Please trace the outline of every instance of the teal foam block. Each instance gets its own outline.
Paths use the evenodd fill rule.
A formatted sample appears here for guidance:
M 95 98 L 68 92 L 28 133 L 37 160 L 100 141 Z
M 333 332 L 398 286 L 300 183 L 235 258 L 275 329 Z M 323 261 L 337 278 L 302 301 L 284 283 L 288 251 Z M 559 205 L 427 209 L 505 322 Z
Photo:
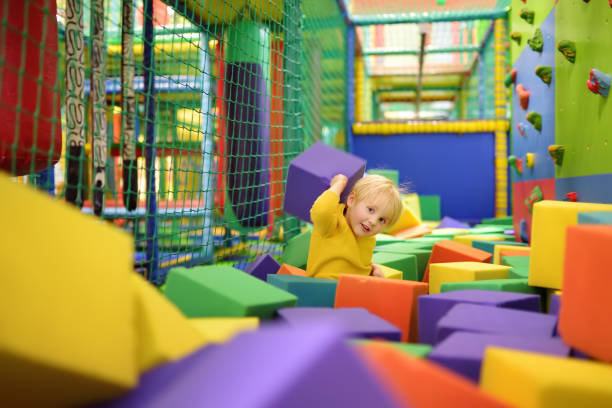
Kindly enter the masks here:
M 440 201 L 440 196 L 436 195 L 419 195 L 419 203 L 421 211 L 421 219 L 425 221 L 439 221 L 441 217 L 441 213 L 440 208 L 441 208 Z
M 416 281 L 418 278 L 417 259 L 415 255 L 386 252 L 375 252 L 372 258 L 372 263 L 374 263 L 382 265 L 401 271 L 403 280 L 407 280 Z
M 376 249 L 374 256 L 377 256 L 377 254 L 386 253 L 394 253 L 404 255 L 412 255 L 416 256 L 418 280 L 420 281 L 422 280 L 430 258 L 431 254 L 431 249 L 423 249 L 394 246 L 385 245 L 385 246 Z
M 295 306 L 298 297 L 290 293 L 269 284 L 240 270 L 227 266 L 213 266 L 199 266 L 191 268 L 179 267 L 170 269 L 167 277 L 165 295 L 172 302 L 188 317 L 242 317 L 251 316 L 263 318 L 272 318 L 278 308 Z
M 385 341 L 384 344 L 404 353 L 419 358 L 426 358 L 431 351 L 433 346 L 427 344 L 405 343 L 397 342 Z M 349 343 L 357 347 L 362 346 L 366 346 L 369 344 L 373 344 L 380 343 L 380 340 L 362 339 L 349 339 Z
M 612 224 L 612 212 L 582 212 L 578 214 L 578 224 Z
M 501 256 L 501 264 L 504 265 L 511 266 L 511 269 L 509 271 L 509 278 L 515 279 L 519 279 L 528 278 L 529 274 L 529 256 Z
M 512 216 L 505 216 L 507 217 L 491 218 L 486 218 L 481 220 L 481 224 L 486 225 L 505 225 L 503 226 L 509 225 L 511 226 L 513 222 Z
M 311 230 L 310 229 L 300 233 L 289 240 L 284 248 L 282 256 L 282 263 L 288 264 L 302 269 L 306 269 L 311 235 Z
M 441 284 L 441 292 L 447 292 L 459 290 L 469 290 L 473 289 L 495 291 L 510 292 L 532 294 L 536 294 L 541 295 L 541 292 L 539 288 L 533 287 L 528 285 L 528 278 L 522 279 L 498 279 L 462 282 L 449 282 Z
M 335 297 L 337 284 L 338 280 L 326 279 L 321 279 L 301 276 L 285 275 L 269 274 L 267 277 L 267 282 L 274 286 L 293 294 L 297 297 L 296 307 L 334 307 Z
M 495 245 L 505 245 L 521 247 L 525 247 L 529 246 L 525 243 L 523 243 L 504 241 L 497 241 L 477 240 L 473 240 L 472 243 L 472 247 L 488 252 L 492 254 L 494 253 L 494 249 Z

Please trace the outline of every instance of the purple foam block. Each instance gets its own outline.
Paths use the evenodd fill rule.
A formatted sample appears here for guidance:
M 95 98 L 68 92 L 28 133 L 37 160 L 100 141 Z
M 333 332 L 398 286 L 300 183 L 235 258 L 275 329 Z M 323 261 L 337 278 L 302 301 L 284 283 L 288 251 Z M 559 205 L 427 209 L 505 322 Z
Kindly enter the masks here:
M 555 315 L 558 316 L 559 314 L 560 309 L 561 305 L 561 296 L 555 294 L 551 294 L 550 297 L 549 310 L 549 314 Z
M 366 161 L 358 157 L 326 145 L 322 142 L 318 142 L 291 161 L 288 171 L 283 208 L 285 212 L 307 222 L 311 222 L 310 215 L 310 210 L 317 197 L 328 188 L 331 180 L 336 174 L 345 174 L 349 180 L 340 199 L 344 203 L 353 186 L 364 174 Z
M 340 331 L 329 324 L 320 323 L 298 327 L 283 325 L 267 326 L 253 332 L 243 333 L 199 359 L 167 385 L 160 385 L 152 403 L 140 404 L 136 401 L 131 406 L 164 407 L 266 407 L 270 408 L 293 407 L 397 407 L 397 404 L 348 343 L 344 340 Z
M 469 224 L 461 222 L 457 220 L 447 216 L 444 216 L 441 220 L 436 229 L 447 228 L 453 228 L 468 229 L 470 228 Z
M 265 254 L 260 256 L 254 261 L 246 268 L 245 272 L 264 281 L 267 279 L 267 274 L 275 274 L 280 269 L 280 265 L 270 254 Z
M 478 383 L 480 376 L 480 370 L 485 351 L 488 346 L 493 346 L 553 355 L 567 358 L 571 349 L 559 338 L 536 337 L 464 332 L 455 332 L 434 347 L 427 358 Z
M 356 338 L 380 338 L 392 341 L 401 341 L 401 332 L 398 328 L 381 318 L 373 314 L 362 308 L 332 308 L 310 307 L 303 307 L 299 308 L 285 308 L 277 310 L 280 317 L 290 324 L 297 326 L 328 318 L 336 326 L 340 328 L 347 337 Z
M 439 320 L 454 306 L 459 303 L 467 303 L 509 308 L 536 312 L 540 311 L 540 299 L 539 295 L 497 291 L 477 290 L 461 290 L 421 296 L 418 299 L 419 343 L 434 344 L 435 340 L 436 326 Z
M 557 316 L 540 313 L 496 307 L 464 303 L 455 305 L 447 314 L 438 321 L 436 333 L 436 345 L 456 331 L 462 331 L 498 334 L 506 334 L 529 337 L 545 337 L 552 338 L 557 321 Z

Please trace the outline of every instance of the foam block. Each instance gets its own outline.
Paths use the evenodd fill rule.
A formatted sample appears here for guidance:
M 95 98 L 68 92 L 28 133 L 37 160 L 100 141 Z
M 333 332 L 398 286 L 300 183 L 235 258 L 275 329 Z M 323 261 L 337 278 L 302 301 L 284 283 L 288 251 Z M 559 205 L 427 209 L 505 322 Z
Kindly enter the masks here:
M 440 196 L 434 195 L 423 195 L 419 194 L 419 203 L 421 211 L 421 216 L 422 220 L 431 221 L 440 221 Z
M 416 341 L 418 334 L 417 298 L 427 293 L 427 284 L 418 282 L 393 280 L 382 278 L 353 275 L 341 275 L 337 286 L 335 307 L 362 307 L 399 328 L 402 332 L 402 341 Z
M 328 189 L 331 179 L 337 174 L 345 174 L 348 178 L 348 182 L 340 200 L 344 203 L 354 184 L 363 176 L 366 164 L 365 160 L 327 145 L 321 142 L 317 142 L 290 162 L 288 171 L 283 208 L 285 212 L 307 222 L 311 222 L 310 215 L 310 210 L 317 197 L 324 191 Z
M 388 245 L 381 247 L 375 248 L 375 254 L 385 252 L 402 254 L 407 255 L 414 255 L 416 259 L 417 264 L 416 264 L 418 276 L 418 280 L 422 280 L 426 270 L 430 257 L 432 251 L 429 249 L 415 247 L 411 244 L 407 244 L 411 246 L 406 246 L 406 244 L 396 244 L 398 245 L 388 246 Z
M 270 254 L 265 254 L 260 256 L 256 259 L 246 268 L 245 272 L 253 276 L 262 280 L 266 280 L 266 276 L 269 274 L 275 274 L 280 269 L 280 265 Z
M 143 278 L 136 274 L 132 274 L 132 284 L 135 292 L 137 338 L 136 355 L 139 371 L 141 373 L 161 364 L 183 357 L 194 351 L 205 343 L 205 338 L 198 330 L 194 328 L 176 306 L 169 302 L 159 291 Z
M 508 308 L 520 310 L 524 310 L 536 312 L 540 310 L 540 297 L 536 295 L 482 290 L 463 290 L 423 296 L 419 297 L 418 302 L 419 336 L 419 343 L 434 344 L 436 335 L 436 330 L 439 320 L 443 317 L 456 305 L 464 303 Z
M 569 357 L 570 348 L 559 338 L 554 338 L 519 336 L 462 332 L 455 332 L 433 348 L 427 358 L 475 382 L 479 381 L 482 362 L 487 347 L 494 346 L 564 357 Z
M 506 265 L 512 267 L 509 271 L 509 278 L 520 279 L 527 279 L 529 275 L 529 256 L 522 255 L 518 256 L 501 256 L 501 264 Z
M 482 367 L 480 387 L 485 391 L 501 399 L 512 406 L 535 408 L 605 407 L 612 406 L 612 366 L 588 361 L 550 356 L 533 353 L 491 347 L 486 351 Z
M 403 201 L 405 206 L 406 206 L 413 211 L 412 212 L 417 218 L 417 219 L 421 220 L 421 216 L 420 203 L 418 194 L 414 193 L 410 193 L 408 194 L 402 194 L 402 201 Z
M 205 344 L 208 345 L 215 343 L 225 343 L 241 332 L 256 330 L 259 326 L 259 318 L 255 317 L 237 317 L 219 318 L 214 317 L 210 318 L 192 318 L 188 319 L 189 323 L 204 336 Z
M 452 282 L 473 281 L 489 279 L 507 279 L 510 267 L 501 265 L 496 265 L 477 262 L 450 262 L 446 263 L 438 263 L 430 265 L 430 271 L 429 294 L 440 293 L 440 288 L 443 283 Z
M 396 279 L 401 280 L 403 279 L 403 275 L 402 271 L 395 269 L 389 267 L 384 265 L 379 265 L 380 268 L 383 274 L 386 279 Z
M 296 276 L 307 277 L 307 272 L 303 269 L 291 265 L 285 264 L 283 263 L 277 272 L 277 274 L 282 275 L 291 275 Z
M 471 234 L 481 235 L 494 234 L 504 234 L 505 229 L 512 228 L 511 224 L 507 226 L 499 225 L 482 225 L 482 224 L 473 227 L 470 231 Z
M 496 245 L 501 245 L 499 240 L 488 241 L 482 240 L 473 240 L 472 243 L 472 247 L 478 249 L 494 254 L 494 249 Z M 519 249 L 516 247 L 527 247 L 527 244 L 523 243 L 503 241 L 503 245 L 512 246 L 510 249 Z
M 83 405 L 120 394 L 134 385 L 138 377 L 135 353 L 136 336 L 132 279 L 134 242 L 130 235 L 95 218 L 81 214 L 78 209 L 26 185 L 16 183 L 0 173 L 0 222 L 5 232 L 0 237 L 3 265 L 0 269 L 0 383 L 3 406 L 66 406 Z
M 408 229 L 420 225 L 421 221 L 411 208 L 410 208 L 405 204 L 403 204 L 403 209 L 399 219 L 396 223 L 385 231 L 386 233 L 391 234 Z
M 391 243 L 404 242 L 405 240 L 401 238 L 394 237 L 394 236 L 382 233 L 376 235 L 376 244 L 377 246 L 386 245 Z
M 417 259 L 415 255 L 406 255 L 389 252 L 377 252 L 373 254 L 372 261 L 374 263 L 386 266 L 398 270 L 402 272 L 402 279 L 416 281 L 418 276 L 417 265 Z
M 398 170 L 388 169 L 368 169 L 366 174 L 373 175 L 380 175 L 387 178 L 392 181 L 396 185 L 394 186 L 399 186 L 399 174 Z
M 563 285 L 563 268 L 566 251 L 565 250 L 566 230 L 568 226 L 577 225 L 579 212 L 591 212 L 612 211 L 612 205 L 580 202 L 556 201 L 543 200 L 538 202 L 534 205 L 532 227 L 529 284 L 533 286 L 537 286 L 555 289 L 561 289 Z
M 306 324 L 300 327 L 278 326 L 266 327 L 254 332 L 244 333 L 221 347 L 207 348 L 195 354 L 193 359 L 186 359 L 180 367 L 174 367 L 163 374 L 164 384 L 159 377 L 146 382 L 148 392 L 140 392 L 142 385 L 130 396 L 115 406 L 140 406 L 179 407 L 186 406 L 209 407 L 268 407 L 272 408 L 291 407 L 399 407 L 344 338 L 341 331 L 327 324 Z M 152 387 L 155 382 L 159 387 Z
M 362 308 L 319 308 L 302 307 L 298 308 L 286 308 L 278 310 L 278 314 L 281 319 L 293 326 L 298 326 L 322 320 L 328 320 L 341 330 L 346 337 L 357 338 L 376 338 L 385 339 L 391 341 L 399 341 L 401 337 L 401 333 L 399 329 L 386 321 Z
M 391 347 L 401 352 L 406 353 L 412 356 L 420 358 L 424 358 L 428 355 L 432 348 L 430 345 L 418 344 L 395 342 L 381 340 L 363 339 L 353 339 L 349 341 L 355 346 L 358 347 L 364 346 L 370 344 L 377 344 L 382 343 Z
M 302 232 L 288 240 L 283 250 L 282 259 L 281 257 L 282 263 L 288 264 L 302 269 L 306 268 L 312 231 L 309 229 Z
M 521 293 L 532 294 L 539 294 L 538 290 L 539 289 L 528 285 L 528 281 L 527 278 L 519 279 L 497 279 L 473 281 L 461 282 L 454 282 L 442 283 L 440 293 L 461 290 L 467 290 L 471 289 Z
M 166 283 L 165 295 L 188 317 L 239 317 L 254 316 L 262 318 L 271 318 L 278 308 L 296 305 L 297 297 L 283 290 L 279 289 L 244 272 L 228 266 L 199 266 L 191 268 L 178 267 L 170 269 Z
M 268 275 L 267 282 L 296 296 L 297 300 L 296 307 L 334 307 L 336 289 L 337 285 L 337 280 L 329 279 L 320 279 L 302 276 L 287 275 L 279 274 Z
M 367 363 L 378 376 L 391 390 L 404 407 L 445 407 L 468 408 L 508 408 L 507 404 L 501 402 L 481 391 L 474 384 L 462 377 L 425 359 L 414 357 L 402 352 L 387 344 L 380 343 L 368 344 L 358 349 Z
M 559 316 L 559 331 L 563 339 L 574 348 L 595 358 L 610 363 L 612 362 L 612 324 L 609 313 L 612 309 L 612 255 L 609 251 L 612 247 L 612 225 L 581 225 L 567 228 L 564 282 L 562 294 L 562 305 Z
M 467 246 L 472 246 L 472 242 L 476 240 L 497 241 L 506 241 L 506 236 L 502 234 L 475 234 L 469 233 L 471 234 L 465 234 L 454 236 L 453 240 L 459 243 L 463 244 Z
M 578 213 L 578 224 L 612 224 L 612 211 L 608 212 L 592 212 Z
M 440 222 L 436 228 L 459 228 L 468 229 L 470 228 L 469 224 L 459 221 L 453 218 L 448 216 L 444 216 L 440 221 Z
M 436 227 L 436 228 L 432 230 L 431 235 L 451 235 L 453 236 L 461 234 L 465 234 L 469 233 L 469 229 L 463 228 L 441 227 Z
M 429 282 L 429 266 L 434 263 L 468 261 L 483 262 L 490 262 L 492 255 L 484 251 L 450 240 L 444 240 L 434 244 L 424 275 L 423 282 Z
M 494 249 L 492 263 L 497 264 L 501 264 L 501 252 L 505 250 L 513 250 L 517 247 L 515 246 L 507 245 L 509 244 L 506 240 L 503 244 L 499 244 L 494 246 Z M 523 251 L 523 253 L 528 254 L 531 252 L 530 248 L 526 247 Z
M 431 229 L 427 225 L 423 224 L 418 224 L 418 225 L 397 231 L 393 233 L 394 236 L 399 238 L 408 239 L 422 236 L 431 232 Z
M 490 225 L 512 225 L 513 221 L 513 219 L 511 215 L 509 216 L 504 217 L 486 218 L 481 220 L 481 224 Z
M 559 314 L 561 303 L 561 296 L 553 293 L 554 294 L 550 294 L 549 301 L 548 313 L 554 315 L 558 316 Z
M 549 338 L 553 336 L 557 320 L 556 316 L 528 311 L 464 303 L 456 304 L 445 316 L 438 321 L 436 333 L 436 343 L 441 342 L 451 334 L 458 331 L 505 334 L 520 336 L 542 337 Z

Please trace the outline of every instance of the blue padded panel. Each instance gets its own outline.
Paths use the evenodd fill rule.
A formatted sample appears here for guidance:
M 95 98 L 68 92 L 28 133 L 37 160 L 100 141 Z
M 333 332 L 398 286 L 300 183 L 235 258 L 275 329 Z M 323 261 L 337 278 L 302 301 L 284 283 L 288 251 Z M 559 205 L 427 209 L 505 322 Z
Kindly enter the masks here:
M 578 201 L 583 202 L 608 203 L 612 203 L 612 173 L 606 174 L 563 178 L 559 178 L 555 180 L 555 200 L 561 200 L 565 199 L 565 194 L 569 192 L 576 192 L 578 196 Z

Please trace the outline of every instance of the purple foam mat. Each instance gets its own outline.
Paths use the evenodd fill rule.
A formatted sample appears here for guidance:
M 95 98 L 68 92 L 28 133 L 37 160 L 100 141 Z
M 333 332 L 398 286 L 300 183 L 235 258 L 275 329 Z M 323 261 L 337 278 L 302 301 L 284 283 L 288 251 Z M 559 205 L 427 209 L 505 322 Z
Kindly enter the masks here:
M 231 341 L 197 357 L 190 364 L 173 368 L 174 377 L 165 384 L 162 378 L 156 378 L 158 387 L 147 393 L 140 391 L 142 384 L 133 391 L 129 403 L 106 405 L 128 407 L 180 407 L 184 406 L 203 407 L 297 407 L 398 407 L 397 403 L 365 365 L 362 360 L 344 339 L 341 332 L 331 324 L 321 323 L 294 327 L 287 325 L 266 325 L 256 331 L 239 334 Z
M 329 188 L 329 183 L 335 174 L 345 174 L 349 180 L 340 201 L 344 203 L 353 186 L 363 175 L 365 171 L 366 161 L 358 157 L 326 145 L 322 142 L 318 142 L 291 161 L 288 171 L 283 208 L 284 211 L 307 222 L 311 222 L 310 215 L 310 210 L 315 200 L 321 193 Z
M 246 268 L 245 272 L 264 281 L 268 280 L 267 279 L 267 274 L 275 274 L 280 269 L 280 265 L 270 254 L 265 254 L 260 256 L 256 259 Z
M 465 303 L 485 305 L 537 312 L 540 311 L 540 295 L 497 291 L 477 290 L 459 290 L 422 296 L 418 297 L 419 342 L 426 344 L 434 344 L 436 331 L 436 326 L 439 320 L 455 305 L 461 303 Z
M 450 217 L 446 216 L 444 216 L 440 221 L 440 222 L 436 228 L 436 229 L 447 228 L 453 228 L 468 229 L 470 228 L 469 224 L 462 222 Z
M 442 341 L 451 334 L 457 331 L 462 331 L 498 334 L 508 334 L 520 336 L 549 337 L 553 336 L 557 320 L 556 316 L 540 313 L 474 304 L 461 303 L 456 305 L 444 316 L 438 321 L 436 333 L 436 344 Z
M 281 318 L 289 324 L 297 326 L 307 324 L 325 319 L 332 321 L 334 325 L 340 329 L 347 337 L 358 338 L 379 338 L 391 341 L 401 341 L 401 331 L 395 326 L 383 319 L 369 312 L 363 308 L 332 308 L 310 307 L 302 307 L 298 308 L 287 308 L 279 309 L 278 313 Z
M 480 370 L 486 347 L 493 346 L 565 357 L 569 356 L 570 348 L 559 338 L 536 337 L 496 334 L 461 332 L 455 332 L 434 347 L 427 358 L 473 381 L 478 382 L 480 377 Z

